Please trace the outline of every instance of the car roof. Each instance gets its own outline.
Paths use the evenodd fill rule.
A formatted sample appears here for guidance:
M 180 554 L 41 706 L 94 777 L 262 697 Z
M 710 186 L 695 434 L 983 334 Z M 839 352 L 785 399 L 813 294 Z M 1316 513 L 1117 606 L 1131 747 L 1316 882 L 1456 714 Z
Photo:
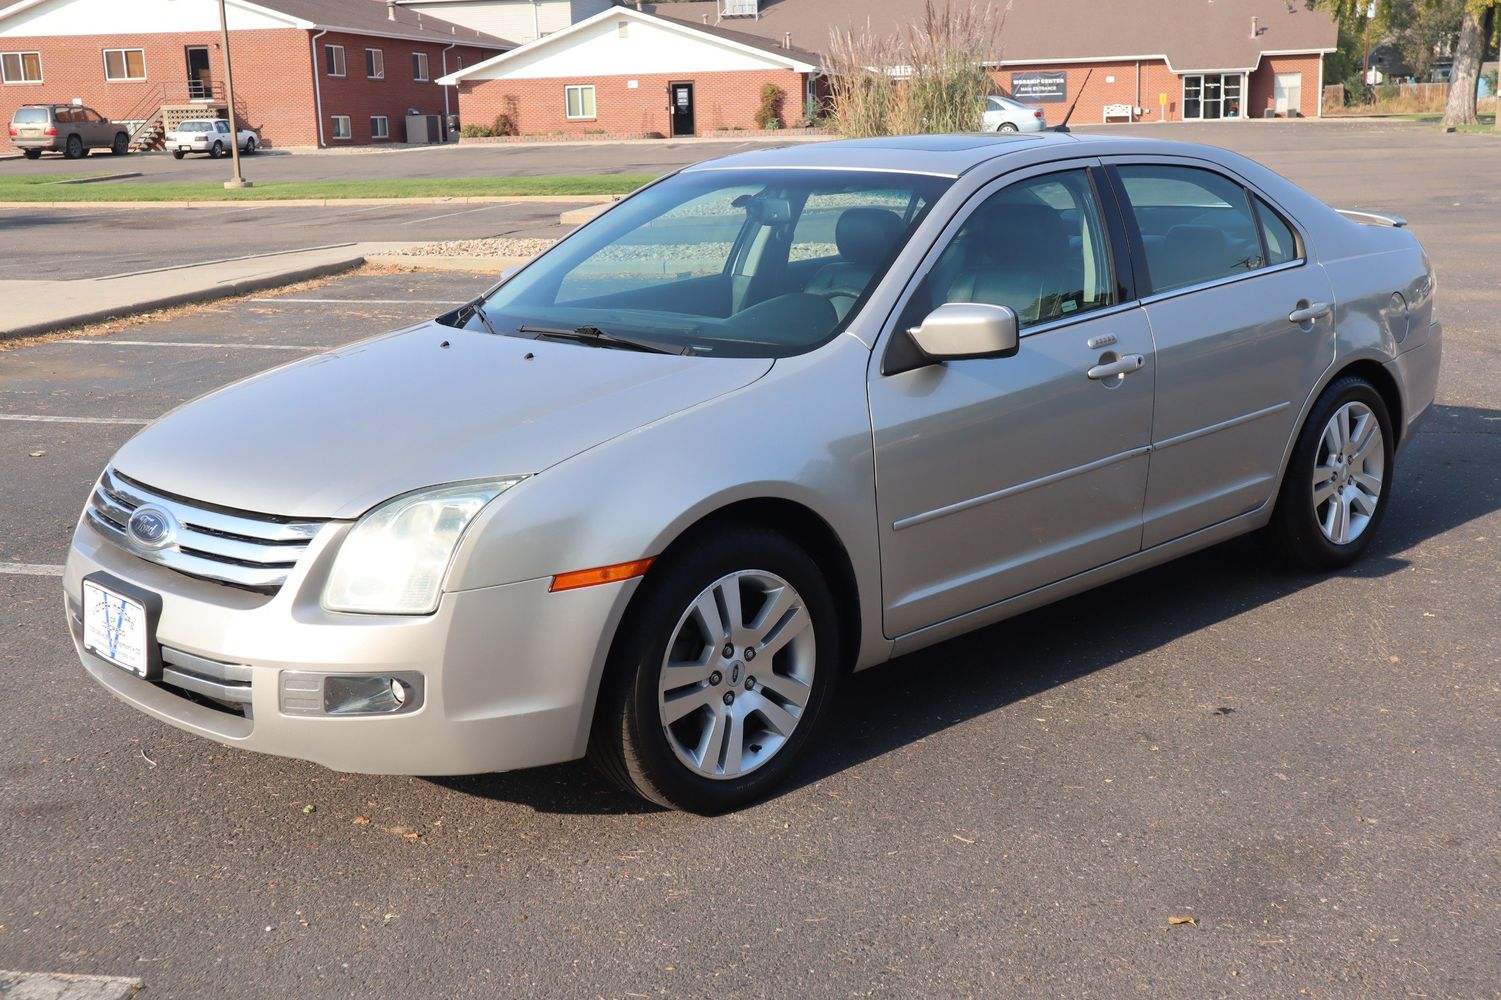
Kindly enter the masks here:
M 1051 150 L 1055 157 L 1104 155 L 1116 152 L 1161 152 L 1203 156 L 1208 152 L 1221 152 L 1212 147 L 1147 138 L 1085 135 L 1047 131 L 1039 133 L 970 133 L 900 136 L 829 141 L 741 153 L 689 166 L 684 172 L 720 169 L 824 169 L 877 170 L 958 177 L 984 163 L 1004 156 Z

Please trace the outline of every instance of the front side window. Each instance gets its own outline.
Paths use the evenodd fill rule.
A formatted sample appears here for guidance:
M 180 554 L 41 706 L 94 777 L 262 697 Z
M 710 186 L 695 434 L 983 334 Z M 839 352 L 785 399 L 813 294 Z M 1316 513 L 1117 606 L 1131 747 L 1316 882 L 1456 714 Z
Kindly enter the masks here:
M 389 137 L 389 120 L 387 116 L 371 116 L 371 124 L 372 138 L 380 139 Z
M 594 85 L 575 85 L 565 87 L 566 117 L 570 119 L 591 118 L 596 117 L 595 90 Z
M 345 51 L 343 46 L 339 45 L 325 45 L 326 68 L 327 74 L 331 77 L 344 77 L 346 73 Z
M 1009 306 L 1016 314 L 1022 328 L 1075 316 L 1117 303 L 1107 232 L 1089 173 L 1081 168 L 1017 181 L 991 196 L 973 211 L 941 255 L 900 318 L 901 329 L 918 326 L 929 312 L 945 303 L 970 302 Z
M 429 71 L 429 57 L 427 53 L 423 52 L 414 52 L 412 55 L 413 67 L 413 80 L 420 82 L 424 82 L 430 80 Z
M 332 117 L 333 133 L 332 137 L 335 139 L 352 139 L 352 133 L 351 120 L 349 116 L 336 115 Z
M 0 81 L 7 83 L 43 83 L 41 56 L 39 52 L 0 52 Z
M 1119 172 L 1142 236 L 1153 291 L 1158 293 L 1245 274 L 1266 265 L 1261 236 L 1244 187 L 1222 175 L 1206 169 L 1155 164 L 1121 166 Z
M 373 79 L 383 79 L 385 75 L 384 66 L 383 51 L 379 49 L 365 49 L 367 77 Z
M 759 171 L 709 170 L 681 174 L 646 189 L 572 237 L 501 286 L 485 304 L 485 318 L 467 317 L 464 327 L 485 333 L 485 319 L 497 334 L 531 337 L 539 330 L 572 331 L 588 328 L 694 355 L 780 357 L 801 353 L 829 341 L 862 305 L 950 179 L 918 175 L 812 170 Z
M 105 49 L 104 54 L 105 77 L 110 81 L 139 81 L 147 79 L 143 49 Z

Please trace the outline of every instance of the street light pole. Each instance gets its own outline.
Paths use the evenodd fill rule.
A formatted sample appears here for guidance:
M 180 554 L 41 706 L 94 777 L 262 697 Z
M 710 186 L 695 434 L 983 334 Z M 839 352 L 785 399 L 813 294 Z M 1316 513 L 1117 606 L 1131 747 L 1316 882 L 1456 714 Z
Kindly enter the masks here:
M 231 150 L 233 174 L 232 179 L 224 183 L 225 189 L 229 190 L 249 188 L 254 185 L 242 176 L 241 169 L 238 121 L 236 117 L 229 32 L 227 21 L 226 0 L 219 0 L 222 47 L 224 56 L 226 91 L 231 137 Z

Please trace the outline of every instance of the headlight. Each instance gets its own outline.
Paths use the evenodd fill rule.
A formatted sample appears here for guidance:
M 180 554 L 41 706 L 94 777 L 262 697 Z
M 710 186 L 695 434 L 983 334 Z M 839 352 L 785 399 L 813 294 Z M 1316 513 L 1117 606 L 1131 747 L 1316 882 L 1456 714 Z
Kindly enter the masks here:
M 525 477 L 469 482 L 415 492 L 395 498 L 368 512 L 344 539 L 323 592 L 322 607 L 331 611 L 378 614 L 429 614 L 437 608 L 443 580 L 460 538 L 476 514 L 488 503 Z

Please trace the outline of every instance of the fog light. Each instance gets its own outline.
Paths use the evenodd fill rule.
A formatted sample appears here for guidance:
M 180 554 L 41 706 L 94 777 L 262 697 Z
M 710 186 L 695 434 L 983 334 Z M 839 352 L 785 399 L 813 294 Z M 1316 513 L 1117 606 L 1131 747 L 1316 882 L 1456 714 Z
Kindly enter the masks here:
M 423 679 L 420 674 L 408 672 L 395 676 L 387 674 L 327 674 L 309 671 L 283 670 L 280 679 L 280 709 L 283 714 L 305 716 L 341 716 L 394 714 L 414 711 L 421 706 L 423 698 Z

